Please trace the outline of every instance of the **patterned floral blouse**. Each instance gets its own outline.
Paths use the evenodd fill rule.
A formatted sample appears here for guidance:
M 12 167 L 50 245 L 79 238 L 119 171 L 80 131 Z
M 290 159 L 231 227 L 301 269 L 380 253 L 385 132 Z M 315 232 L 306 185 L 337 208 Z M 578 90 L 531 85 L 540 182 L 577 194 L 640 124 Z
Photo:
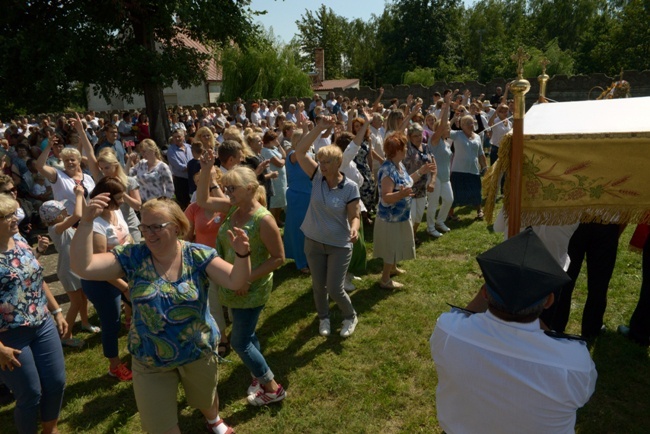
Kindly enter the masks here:
M 420 169 L 422 166 L 431 162 L 431 156 L 425 152 L 424 145 L 419 144 L 423 149 L 422 151 L 416 146 L 409 142 L 407 146 L 407 152 L 403 162 L 404 166 L 409 173 L 413 173 Z M 426 186 L 428 177 L 426 175 L 420 177 L 418 181 L 413 184 L 413 188 L 414 198 L 422 198 L 426 196 Z
M 42 267 L 35 257 L 28 243 L 19 233 L 13 236 L 15 244 L 13 249 L 0 253 L 0 332 L 24 326 L 36 327 L 42 324 L 48 317 L 47 300 L 43 290 Z
M 180 278 L 173 283 L 162 278 L 155 269 L 151 253 L 146 244 L 119 246 L 112 250 L 126 275 L 129 285 L 133 311 L 133 323 L 129 331 L 128 346 L 132 355 L 147 366 L 158 367 L 177 367 L 197 360 L 214 352 L 220 337 L 218 328 L 208 309 L 208 293 L 209 283 L 205 268 L 217 255 L 215 250 L 203 245 L 180 241 L 182 252 L 182 272 Z
M 152 198 L 165 197 L 172 198 L 174 195 L 174 187 L 172 175 L 169 166 L 163 162 L 159 162 L 153 169 L 149 170 L 147 160 L 140 160 L 135 166 L 130 169 L 129 176 L 135 176 L 140 187 L 140 194 L 143 203 Z
M 388 204 L 381 199 L 382 195 L 382 191 L 381 182 L 384 177 L 388 177 L 394 182 L 394 187 L 392 192 L 396 192 L 403 188 L 411 187 L 414 183 L 406 170 L 404 164 L 399 162 L 400 171 L 392 160 L 387 159 L 382 165 L 378 171 L 377 180 L 379 188 L 379 203 L 377 216 L 381 219 L 388 222 L 402 222 L 410 219 L 411 196 L 404 198 L 392 204 Z
M 271 293 L 273 278 L 273 272 L 266 275 L 252 282 L 247 295 L 243 296 L 236 295 L 234 291 L 228 289 L 223 287 L 219 287 L 219 299 L 224 306 L 235 308 L 251 308 L 265 305 L 269 298 Z M 271 215 L 269 211 L 261 205 L 254 213 L 249 221 L 245 223 L 242 227 L 249 237 L 249 241 L 251 252 L 251 268 L 254 269 L 264 262 L 270 257 L 269 253 L 261 239 L 260 232 L 260 224 L 262 219 L 267 215 Z M 219 230 L 217 241 L 217 249 L 221 257 L 228 262 L 233 264 L 235 259 L 235 253 L 230 243 L 227 231 L 232 229 L 231 217 L 237 208 L 233 207 L 229 212 L 225 221 Z

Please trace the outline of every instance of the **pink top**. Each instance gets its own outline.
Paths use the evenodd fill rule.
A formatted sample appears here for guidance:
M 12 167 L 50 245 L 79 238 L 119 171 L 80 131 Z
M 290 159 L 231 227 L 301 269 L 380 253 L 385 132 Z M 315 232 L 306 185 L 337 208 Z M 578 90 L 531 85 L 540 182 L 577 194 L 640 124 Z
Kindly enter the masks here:
M 194 242 L 214 248 L 216 247 L 216 240 L 218 232 L 224 218 L 224 214 L 218 212 L 210 213 L 206 213 L 204 209 L 200 208 L 197 203 L 191 203 L 185 211 L 186 216 L 194 226 L 195 237 Z

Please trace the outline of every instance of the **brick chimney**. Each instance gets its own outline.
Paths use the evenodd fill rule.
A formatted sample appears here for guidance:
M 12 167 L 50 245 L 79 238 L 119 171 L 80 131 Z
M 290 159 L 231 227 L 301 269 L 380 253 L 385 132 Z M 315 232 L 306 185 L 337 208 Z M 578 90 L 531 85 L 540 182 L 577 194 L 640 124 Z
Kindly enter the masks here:
M 324 49 L 319 47 L 320 48 L 315 48 L 315 71 L 318 75 L 318 80 L 321 84 L 325 79 L 325 74 L 324 53 Z

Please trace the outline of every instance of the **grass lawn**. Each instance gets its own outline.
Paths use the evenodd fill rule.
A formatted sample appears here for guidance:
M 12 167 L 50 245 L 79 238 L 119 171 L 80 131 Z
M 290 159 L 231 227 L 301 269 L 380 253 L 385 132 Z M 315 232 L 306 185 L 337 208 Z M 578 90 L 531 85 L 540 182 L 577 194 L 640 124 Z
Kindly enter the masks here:
M 437 240 L 429 240 L 422 229 L 418 235 L 424 242 L 418 249 L 418 259 L 400 264 L 409 273 L 399 278 L 406 288 L 393 291 L 380 289 L 378 284 L 381 262 L 369 259 L 368 271 L 351 297 L 359 316 L 359 324 L 353 336 L 347 339 L 340 338 L 338 333 L 342 319 L 337 306 L 332 307 L 332 337 L 319 336 L 309 277 L 301 275 L 290 261 L 276 272 L 274 292 L 260 319 L 258 331 L 264 354 L 277 379 L 287 390 L 288 397 L 283 403 L 255 409 L 246 403 L 245 392 L 250 380 L 249 374 L 233 351 L 220 366 L 219 392 L 222 417 L 240 433 L 438 433 L 435 408 L 436 373 L 430 354 L 428 342 L 437 317 L 449 308 L 446 303 L 464 305 L 474 296 L 481 283 L 481 275 L 474 256 L 502 240 L 502 235 L 491 232 L 483 222 L 473 222 L 475 212 L 465 208 L 459 215 L 462 221 L 450 225 L 453 231 Z M 633 229 L 628 227 L 621 238 L 616 268 L 610 285 L 609 304 L 605 318 L 608 331 L 595 342 L 591 350 L 600 376 L 592 400 L 578 413 L 577 432 L 582 433 L 650 433 L 650 384 L 648 351 L 629 342 L 615 333 L 616 326 L 628 322 L 637 300 L 641 277 L 641 255 L 626 250 Z M 88 345 L 80 350 L 66 349 L 67 387 L 60 423 L 61 433 L 141 433 L 131 383 L 118 383 L 106 375 L 108 363 L 102 356 L 100 337 L 79 333 L 79 337 L 88 339 Z M 180 426 L 184 433 L 203 433 L 203 421 L 199 412 L 188 407 L 180 391 L 179 396 Z M 581 313 L 586 293 L 586 278 L 582 274 L 576 287 L 568 333 L 579 333 Z M 0 408 L 0 433 L 14 434 L 11 404 Z M 124 332 L 119 342 L 124 359 L 129 360 Z M 370 228 L 365 240 L 373 240 Z

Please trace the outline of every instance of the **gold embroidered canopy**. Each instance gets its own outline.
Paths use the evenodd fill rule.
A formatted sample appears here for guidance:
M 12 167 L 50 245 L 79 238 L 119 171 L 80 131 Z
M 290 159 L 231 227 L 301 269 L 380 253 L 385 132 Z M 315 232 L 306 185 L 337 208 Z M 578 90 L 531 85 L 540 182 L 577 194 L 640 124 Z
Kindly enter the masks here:
M 650 149 L 650 121 L 648 114 L 650 107 L 650 97 L 540 104 L 534 105 L 524 117 L 523 158 L 521 189 L 521 225 L 568 224 L 576 222 L 637 223 L 650 221 Z M 498 160 L 484 181 L 487 217 L 490 223 L 493 218 L 494 203 L 501 172 L 506 172 L 510 164 L 511 134 L 501 143 Z M 508 209 L 510 198 L 508 187 L 504 195 L 504 208 Z

